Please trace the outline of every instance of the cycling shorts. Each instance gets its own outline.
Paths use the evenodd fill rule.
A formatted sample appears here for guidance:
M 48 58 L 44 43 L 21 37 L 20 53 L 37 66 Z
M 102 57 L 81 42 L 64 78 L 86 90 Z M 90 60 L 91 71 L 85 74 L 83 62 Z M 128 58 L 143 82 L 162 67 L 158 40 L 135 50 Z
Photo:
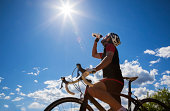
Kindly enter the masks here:
M 114 98 L 121 104 L 121 100 L 119 95 L 116 95 L 112 93 L 116 93 L 120 94 L 124 86 L 124 83 L 118 81 L 114 79 L 108 78 L 110 79 L 105 79 L 99 80 L 104 83 L 107 89 L 107 93 L 108 91 L 112 96 Z

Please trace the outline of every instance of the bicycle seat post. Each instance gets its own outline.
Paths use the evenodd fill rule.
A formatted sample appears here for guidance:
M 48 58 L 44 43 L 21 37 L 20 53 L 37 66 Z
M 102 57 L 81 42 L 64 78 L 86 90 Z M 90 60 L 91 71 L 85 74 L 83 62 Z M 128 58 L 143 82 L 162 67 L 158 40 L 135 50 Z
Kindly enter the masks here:
M 130 98 L 132 94 L 131 89 L 131 85 L 132 81 L 130 80 L 129 79 L 128 86 L 128 95 Z M 127 111 L 131 111 L 131 102 L 129 98 L 128 101 L 128 108 L 129 110 Z
M 128 104 L 128 111 L 131 111 L 131 100 L 130 99 L 132 94 L 131 89 L 131 83 L 137 79 L 139 77 L 135 76 L 137 77 L 122 77 L 128 81 L 128 97 L 129 95 Z

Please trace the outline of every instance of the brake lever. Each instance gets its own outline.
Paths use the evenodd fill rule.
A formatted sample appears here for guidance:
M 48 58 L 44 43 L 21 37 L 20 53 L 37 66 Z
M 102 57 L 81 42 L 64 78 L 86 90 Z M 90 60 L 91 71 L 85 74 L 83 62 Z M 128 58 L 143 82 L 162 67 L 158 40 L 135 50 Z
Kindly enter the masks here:
M 66 83 L 65 77 L 61 77 L 62 82 L 61 85 L 60 89 L 64 88 L 63 87 L 63 83 Z
M 64 88 L 63 87 L 63 83 L 64 77 L 61 77 L 62 82 L 61 83 L 60 89 Z
M 86 70 L 81 67 L 81 64 L 76 64 L 76 65 L 78 69 L 81 73 L 84 73 Z
M 63 87 L 63 80 L 60 87 L 61 90 Z

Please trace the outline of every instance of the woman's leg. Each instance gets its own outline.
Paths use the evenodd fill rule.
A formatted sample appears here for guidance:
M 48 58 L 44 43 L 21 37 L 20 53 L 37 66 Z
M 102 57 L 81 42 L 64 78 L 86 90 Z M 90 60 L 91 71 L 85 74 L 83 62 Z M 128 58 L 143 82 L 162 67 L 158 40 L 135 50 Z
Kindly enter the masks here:
M 102 101 L 106 102 L 108 104 L 112 107 L 112 109 L 116 110 L 116 111 L 122 107 L 120 103 L 113 98 L 109 92 L 107 92 L 107 89 L 104 83 L 100 81 L 101 82 L 99 82 L 93 85 L 95 86 L 88 88 L 88 93 L 92 96 L 101 100 Z

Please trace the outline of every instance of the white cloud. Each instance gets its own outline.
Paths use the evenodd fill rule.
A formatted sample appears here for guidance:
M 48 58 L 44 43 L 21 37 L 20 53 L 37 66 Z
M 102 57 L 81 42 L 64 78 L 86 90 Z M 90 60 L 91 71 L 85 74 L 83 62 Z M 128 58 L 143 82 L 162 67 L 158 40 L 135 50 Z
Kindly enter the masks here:
M 0 98 L 5 97 L 5 94 L 4 93 L 0 93 Z
M 35 71 L 31 72 L 25 74 L 32 75 L 36 76 L 39 75 L 41 71 L 44 71 L 48 69 L 49 68 L 44 68 L 41 70 L 40 71 L 40 67 L 34 67 L 33 70 Z
M 16 105 L 16 107 L 21 107 L 23 105 Z
M 21 107 L 21 111 L 26 111 L 26 108 L 25 107 Z
M 5 87 L 1 88 L 5 90 L 9 89 L 11 88 Z
M 20 88 L 23 86 L 20 85 L 16 85 Z
M 50 80 L 46 81 L 43 83 L 47 85 L 47 87 L 41 90 L 36 91 L 28 94 L 27 97 L 32 98 L 39 102 L 40 100 L 40 102 L 44 101 L 45 104 L 46 102 L 46 104 L 54 101 L 62 97 L 73 96 L 69 94 L 68 94 L 65 89 L 65 85 L 63 84 L 64 85 L 62 89 L 60 89 L 61 84 L 61 80 Z M 73 85 L 69 85 L 69 87 L 70 91 L 75 92 L 77 92 Z M 82 86 L 82 84 L 80 81 L 80 85 Z
M 129 63 L 126 59 L 125 62 L 122 64 L 120 64 L 121 69 L 122 73 L 123 76 L 126 77 L 133 77 L 138 76 L 139 78 L 133 83 L 140 85 L 151 84 L 153 83 L 155 79 L 155 75 L 157 74 L 157 70 L 155 69 L 151 70 L 150 72 L 146 70 L 145 70 L 141 67 L 139 62 L 138 61 L 138 60 L 130 62 Z
M 135 91 L 134 94 L 135 95 L 139 97 L 140 98 L 145 98 L 147 93 L 147 91 L 146 87 L 142 87 L 144 88 L 140 87 L 140 88 L 133 88 L 131 89 Z
M 44 68 L 44 69 L 41 70 L 43 71 L 48 70 L 48 68 Z
M 16 95 L 14 93 L 10 93 L 10 95 Z
M 27 107 L 30 109 L 41 109 L 45 107 L 46 106 L 37 102 L 34 102 L 32 103 Z
M 157 75 L 158 75 L 158 70 L 156 69 L 154 69 L 150 71 L 150 75 L 154 76 Z
M 59 83 L 62 81 L 60 80 L 50 80 L 46 81 L 43 83 L 48 85 L 47 88 L 57 88 L 55 87 L 60 86 L 58 85 L 62 83 Z
M 168 75 L 163 75 L 162 79 L 161 80 L 161 85 L 168 85 L 166 86 L 170 87 L 170 76 Z
M 91 69 L 94 67 L 91 65 L 88 67 Z
M 153 85 L 157 88 L 160 86 L 160 83 L 157 82 Z
M 33 67 L 34 70 L 38 70 L 39 72 L 40 67 Z
M 146 49 L 148 50 L 145 51 L 144 52 L 145 54 L 149 54 L 161 57 L 165 58 L 169 58 L 170 56 L 170 46 L 166 46 L 168 47 L 164 47 L 160 48 L 154 50 L 156 51 Z
M 37 71 L 33 74 L 36 76 L 39 75 L 40 71 L 40 69 L 39 71 L 40 67 L 34 67 L 33 69 Z
M 21 92 L 19 95 L 24 96 L 25 96 L 27 95 Z
M 160 58 L 155 61 L 150 61 L 150 65 L 148 66 L 151 66 L 156 63 L 160 62 Z
M 19 92 L 20 92 L 20 88 L 16 88 L 16 91 Z
M 9 108 L 9 106 L 8 105 L 4 105 L 5 108 Z
M 10 99 L 10 96 L 7 96 L 3 99 L 8 100 Z
M 35 67 L 32 69 L 36 71 L 34 72 L 30 72 L 26 74 L 31 75 L 32 75 L 36 76 L 40 74 L 40 72 L 39 67 Z
M 153 55 L 157 54 L 152 50 L 150 50 L 146 49 L 148 50 L 144 51 L 145 54 L 149 54 Z
M 147 97 L 147 93 L 149 93 L 149 95 L 153 95 L 154 93 L 154 91 L 152 90 L 150 90 L 145 87 L 141 87 L 137 88 L 132 88 L 132 91 L 134 91 L 134 95 L 138 97 L 140 99 L 146 98 Z
M 1 82 L 1 81 L 5 78 L 0 77 L 0 84 Z
M 169 58 L 170 56 L 170 46 L 166 47 L 163 47 L 159 49 L 157 49 L 157 54 L 155 55 L 161 57 L 165 58 Z
M 166 70 L 166 71 L 161 74 L 170 74 L 170 71 L 168 70 Z
M 34 80 L 35 83 L 38 83 L 38 80 Z
M 16 98 L 11 101 L 19 101 L 25 99 L 22 97 L 16 97 Z
M 24 69 L 22 72 L 26 72 Z
M 0 96 L 5 96 L 5 94 L 4 93 L 0 93 Z
M 34 73 L 32 72 L 26 74 L 30 75 L 34 75 Z
M 63 92 L 65 91 L 58 89 L 60 88 L 49 88 L 51 89 L 44 88 L 44 89 L 36 91 L 32 93 L 29 93 L 27 96 L 31 98 L 33 98 L 38 101 L 45 101 L 43 102 L 48 103 L 53 102 L 53 101 L 58 99 L 62 97 L 66 97 L 67 95 L 70 96 L 67 94 Z

